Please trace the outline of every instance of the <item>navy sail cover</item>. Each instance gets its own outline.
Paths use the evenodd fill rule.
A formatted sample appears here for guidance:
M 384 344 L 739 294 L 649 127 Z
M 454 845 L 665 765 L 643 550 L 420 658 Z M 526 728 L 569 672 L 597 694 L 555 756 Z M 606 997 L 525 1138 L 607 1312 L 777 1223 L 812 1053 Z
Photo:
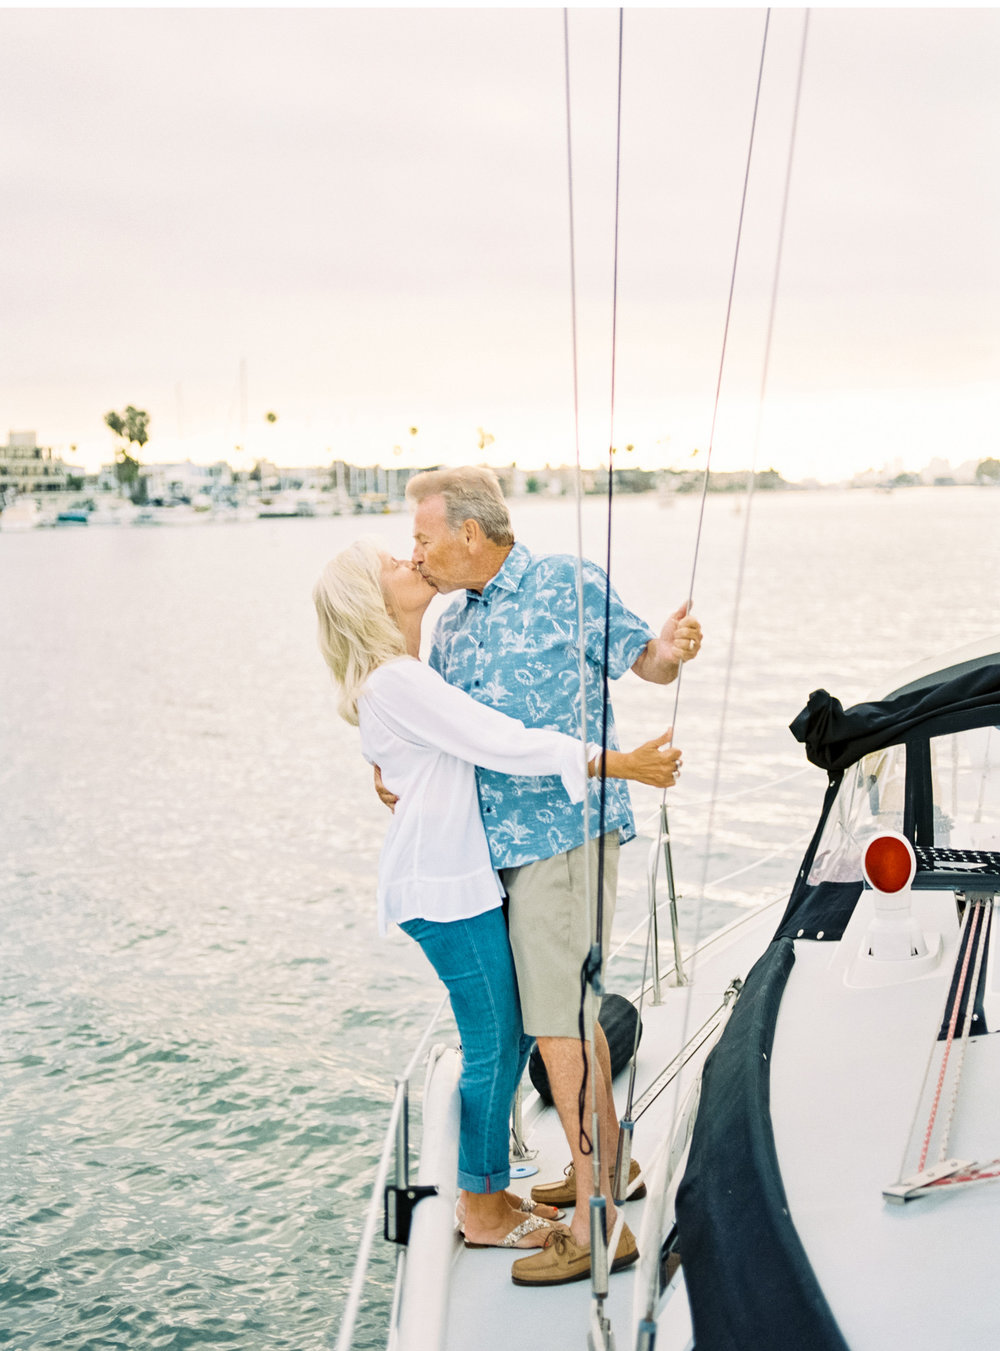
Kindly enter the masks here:
M 912 735 L 945 732 L 975 726 L 1000 723 L 1000 662 L 995 662 L 938 684 L 904 691 L 884 701 L 858 704 L 845 710 L 839 700 L 822 689 L 812 692 L 806 707 L 789 726 L 794 736 L 805 745 L 808 760 L 832 775 L 852 765 L 869 752 L 909 739 Z
M 859 863 L 857 876 L 810 881 L 810 870 L 841 785 L 851 786 L 845 771 L 872 752 L 905 745 L 905 752 L 885 755 L 886 764 L 911 765 L 915 776 L 930 776 L 929 739 L 947 733 L 1000 725 L 1000 658 L 995 656 L 959 667 L 951 679 L 918 682 L 883 701 L 846 708 L 825 690 L 816 690 L 790 727 L 812 763 L 827 771 L 829 781 L 819 823 L 774 939 L 749 975 L 725 1031 L 706 1062 L 689 1160 L 676 1204 L 678 1232 L 698 1351 L 846 1351 L 846 1345 L 796 1232 L 783 1187 L 770 1116 L 770 1062 L 775 1026 L 794 955 L 794 940 L 832 941 L 841 937 L 863 888 Z M 858 791 L 868 795 L 868 779 Z

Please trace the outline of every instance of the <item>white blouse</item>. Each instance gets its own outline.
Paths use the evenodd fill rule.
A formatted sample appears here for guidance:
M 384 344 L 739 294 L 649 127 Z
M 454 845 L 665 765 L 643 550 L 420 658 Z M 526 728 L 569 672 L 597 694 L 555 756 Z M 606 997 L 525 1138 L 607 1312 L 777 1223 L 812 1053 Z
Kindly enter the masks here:
M 384 784 L 399 797 L 380 856 L 378 887 L 378 926 L 383 935 L 390 924 L 416 918 L 443 922 L 475 916 L 501 904 L 502 888 L 492 865 L 480 814 L 474 766 L 525 776 L 559 774 L 572 802 L 581 802 L 587 780 L 580 741 L 553 730 L 525 728 L 521 722 L 480 704 L 419 661 L 405 656 L 380 666 L 369 677 L 358 699 L 359 727 L 364 758 L 380 767 Z

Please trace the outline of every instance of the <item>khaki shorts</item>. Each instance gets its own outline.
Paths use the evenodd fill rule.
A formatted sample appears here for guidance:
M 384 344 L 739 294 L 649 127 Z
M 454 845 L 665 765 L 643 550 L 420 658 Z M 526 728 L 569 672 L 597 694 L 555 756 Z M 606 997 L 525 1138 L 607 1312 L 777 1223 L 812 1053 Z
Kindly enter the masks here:
M 518 981 L 524 1028 L 529 1036 L 578 1038 L 582 967 L 591 945 L 591 925 L 596 924 L 598 840 L 594 839 L 586 846 L 523 866 L 501 870 L 500 876 L 509 897 L 509 932 Z M 603 907 L 603 939 L 606 959 L 615 906 L 619 850 L 617 831 L 605 835 Z M 593 919 L 589 913 L 585 890 L 583 848 L 589 848 Z M 586 1017 L 597 1017 L 599 1003 L 588 989 Z

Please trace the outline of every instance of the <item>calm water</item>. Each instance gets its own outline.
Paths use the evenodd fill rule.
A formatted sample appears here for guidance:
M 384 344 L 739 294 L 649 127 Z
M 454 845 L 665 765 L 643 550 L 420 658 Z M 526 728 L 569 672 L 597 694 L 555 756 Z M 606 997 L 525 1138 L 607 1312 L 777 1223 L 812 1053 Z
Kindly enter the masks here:
M 0 975 L 0 1344 L 28 1348 L 306 1348 L 332 1345 L 388 1111 L 392 1082 L 441 995 L 419 952 L 400 934 L 377 940 L 372 896 L 383 817 L 351 729 L 338 722 L 314 641 L 310 588 L 325 558 L 359 532 L 376 533 L 397 553 L 408 552 L 408 520 L 404 516 L 150 530 L 71 530 L 0 536 Z M 725 729 L 720 729 L 743 515 L 725 497 L 710 500 L 694 597 L 707 632 L 706 651 L 683 680 L 676 735 L 686 754 L 683 787 L 670 799 L 687 935 L 721 924 L 758 895 L 786 890 L 824 788 L 820 772 L 807 769 L 786 725 L 819 684 L 853 703 L 907 663 L 1000 630 L 1000 494 L 983 489 L 756 497 Z M 684 598 L 690 573 L 697 502 L 621 501 L 614 533 L 614 579 L 626 602 L 655 622 Z M 624 737 L 642 740 L 670 722 L 674 695 L 627 677 L 615 693 Z M 514 508 L 518 536 L 538 549 L 576 548 L 573 505 L 530 500 Z M 643 909 L 645 862 L 658 796 L 641 789 L 635 801 L 646 839 L 624 852 L 619 929 L 624 934 Z M 357 1345 L 375 1348 L 392 1278 L 392 1255 L 380 1247 Z M 706 856 L 707 798 L 721 746 L 720 791 L 728 795 L 784 777 L 774 788 L 719 803 Z M 586 549 L 602 559 L 601 503 L 586 503 Z M 626 955 L 611 986 L 631 990 L 637 965 Z M 759 872 L 710 883 L 781 849 Z

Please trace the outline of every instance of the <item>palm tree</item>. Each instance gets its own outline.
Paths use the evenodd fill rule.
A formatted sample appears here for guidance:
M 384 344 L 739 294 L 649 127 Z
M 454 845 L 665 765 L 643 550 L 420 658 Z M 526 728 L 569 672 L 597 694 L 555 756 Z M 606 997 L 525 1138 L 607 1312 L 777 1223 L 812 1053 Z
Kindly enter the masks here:
M 128 405 L 122 414 L 112 411 L 104 416 L 105 423 L 120 440 L 121 444 L 116 449 L 115 471 L 120 487 L 127 490 L 133 502 L 141 503 L 146 498 L 146 482 L 140 475 L 141 465 L 137 456 L 130 453 L 133 445 L 140 451 L 148 441 L 149 413 Z

